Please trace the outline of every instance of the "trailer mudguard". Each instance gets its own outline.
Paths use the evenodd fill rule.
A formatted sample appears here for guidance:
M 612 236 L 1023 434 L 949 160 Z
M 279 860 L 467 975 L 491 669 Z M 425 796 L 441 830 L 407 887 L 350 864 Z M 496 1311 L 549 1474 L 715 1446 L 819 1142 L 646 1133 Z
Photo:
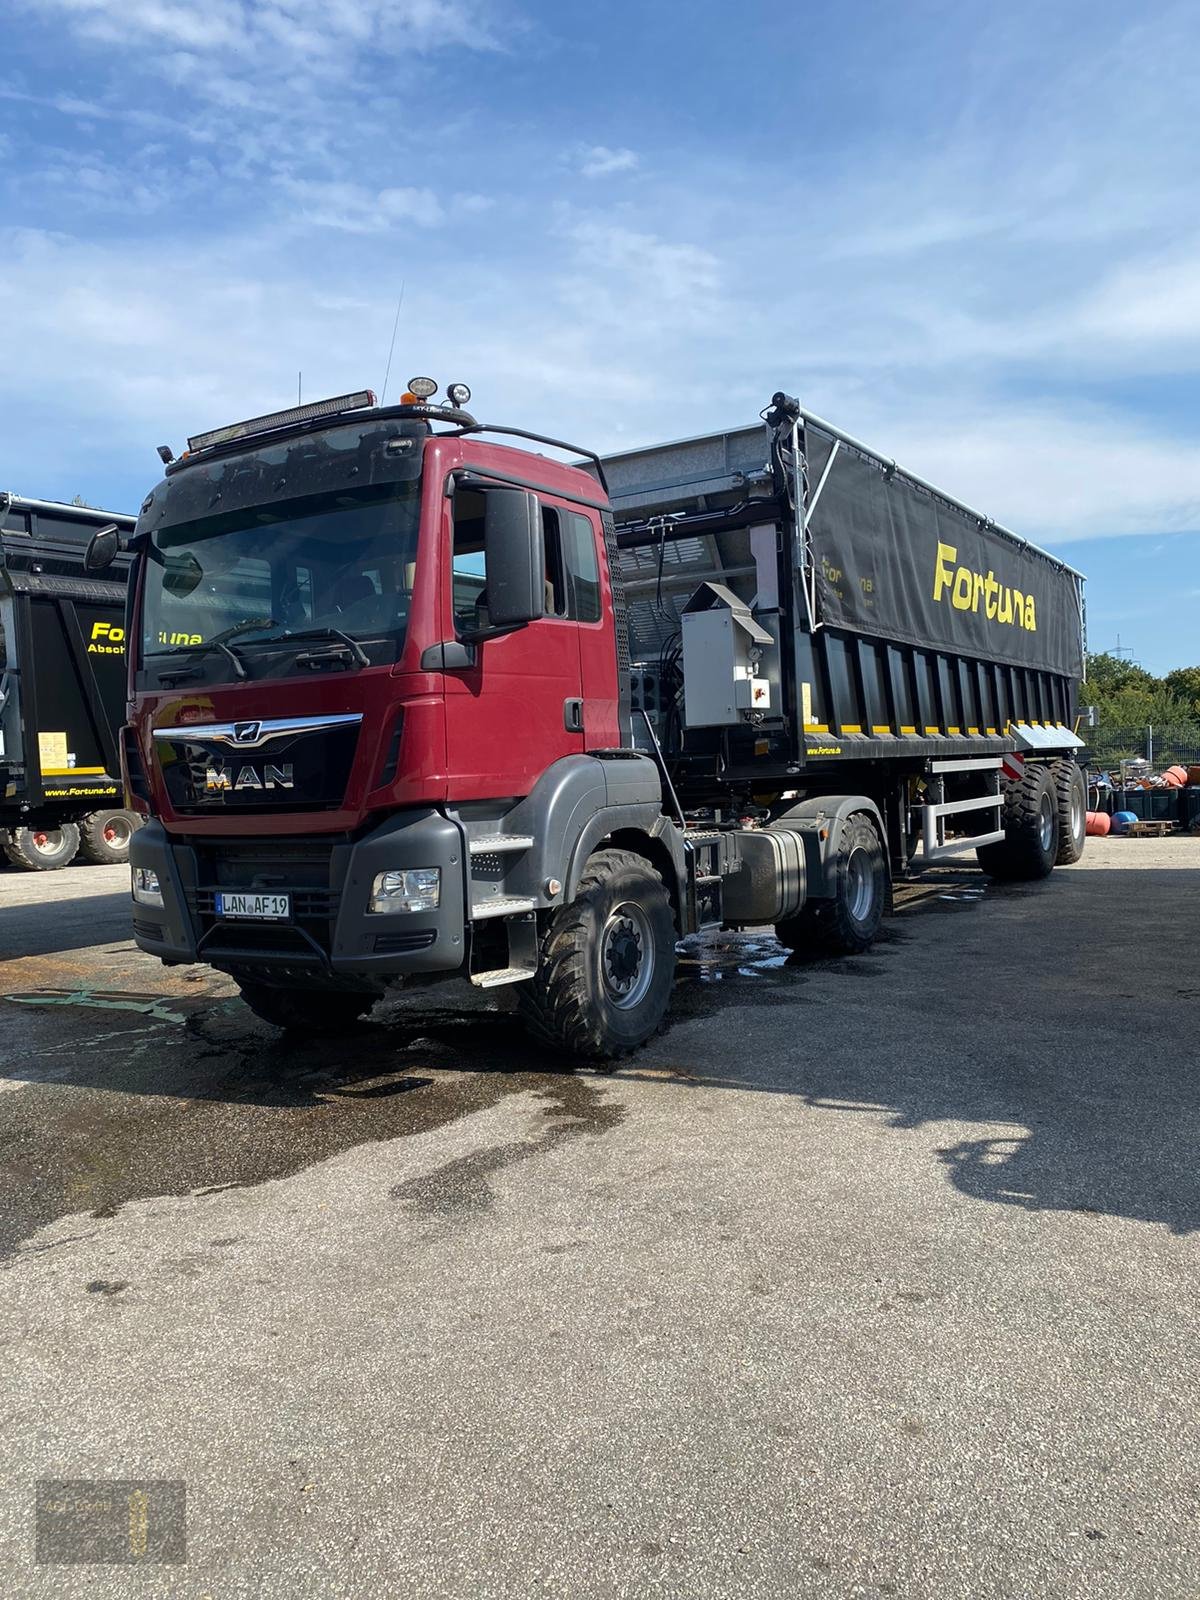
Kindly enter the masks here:
M 834 892 L 834 874 L 837 842 L 842 822 L 851 815 L 861 812 L 870 816 L 878 829 L 886 863 L 889 857 L 887 832 L 883 818 L 875 801 L 864 795 L 828 795 L 805 800 L 772 819 L 769 828 L 785 828 L 800 835 L 805 843 L 806 899 L 829 898 Z

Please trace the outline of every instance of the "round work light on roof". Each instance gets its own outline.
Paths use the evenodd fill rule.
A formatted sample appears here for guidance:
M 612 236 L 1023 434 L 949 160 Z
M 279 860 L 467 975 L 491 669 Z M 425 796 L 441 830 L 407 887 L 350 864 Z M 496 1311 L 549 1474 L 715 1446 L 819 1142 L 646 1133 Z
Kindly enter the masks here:
M 465 407 L 471 398 L 471 391 L 468 385 L 461 383 L 453 383 L 447 386 L 447 395 L 451 404 L 458 408 Z

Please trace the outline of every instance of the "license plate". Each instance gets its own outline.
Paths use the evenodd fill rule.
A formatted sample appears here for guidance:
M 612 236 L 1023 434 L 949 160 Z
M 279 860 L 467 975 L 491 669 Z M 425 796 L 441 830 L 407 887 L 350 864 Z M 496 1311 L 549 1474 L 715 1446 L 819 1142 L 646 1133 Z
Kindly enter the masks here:
M 290 915 L 290 896 L 286 894 L 268 893 L 220 893 L 215 896 L 215 908 L 218 918 L 246 918 L 264 920 L 286 920 Z

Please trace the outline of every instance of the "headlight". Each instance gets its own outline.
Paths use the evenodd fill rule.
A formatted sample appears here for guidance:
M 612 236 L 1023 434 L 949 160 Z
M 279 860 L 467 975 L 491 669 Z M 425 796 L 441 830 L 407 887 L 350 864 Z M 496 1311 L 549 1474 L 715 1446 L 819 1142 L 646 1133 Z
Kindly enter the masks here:
M 376 913 L 419 912 L 437 909 L 440 901 L 440 868 L 389 871 L 378 874 L 374 879 L 370 901 L 370 910 Z
M 132 895 L 135 902 L 161 908 L 164 904 L 162 890 L 157 874 L 153 870 L 136 866 L 131 869 L 132 877 Z

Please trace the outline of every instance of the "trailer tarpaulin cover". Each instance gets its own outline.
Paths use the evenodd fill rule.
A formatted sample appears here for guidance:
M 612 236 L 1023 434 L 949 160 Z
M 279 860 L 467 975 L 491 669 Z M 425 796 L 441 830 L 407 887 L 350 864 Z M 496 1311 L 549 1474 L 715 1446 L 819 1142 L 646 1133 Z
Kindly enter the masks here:
M 827 625 L 1079 678 L 1083 673 L 1083 653 L 1079 579 L 1042 554 L 981 524 L 976 518 L 843 443 L 810 520 L 820 619 Z M 810 491 L 818 484 L 831 450 L 831 439 L 809 423 L 806 442 Z

